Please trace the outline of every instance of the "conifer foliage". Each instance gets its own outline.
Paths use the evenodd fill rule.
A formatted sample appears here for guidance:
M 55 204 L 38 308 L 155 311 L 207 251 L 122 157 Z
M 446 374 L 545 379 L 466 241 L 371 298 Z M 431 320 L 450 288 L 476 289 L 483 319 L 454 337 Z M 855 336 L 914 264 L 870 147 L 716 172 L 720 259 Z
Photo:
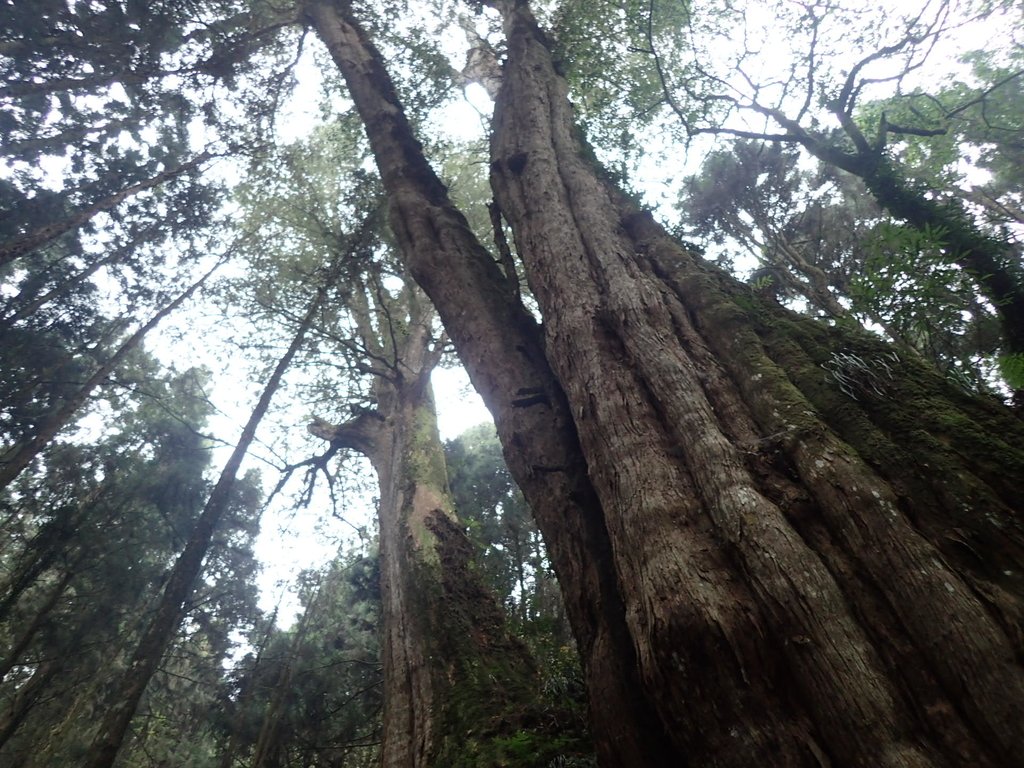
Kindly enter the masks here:
M 1023 480 L 1024 307 L 1020 16 L 1015 3 L 939 0 L 897 10 L 868 3 L 474 0 L 456 4 L 389 0 L 8 0 L 0 25 L 0 765 L 99 768 L 386 768 L 716 766 L 1024 766 Z M 355 530 L 328 563 L 305 566 L 273 610 L 254 553 L 262 522 L 291 515 Z M 461 363 L 495 420 L 442 443 L 432 373 Z M 464 96 L 480 85 L 493 103 L 470 132 Z M 985 48 L 936 55 L 975 29 L 987 30 Z M 643 176 L 660 162 L 663 185 L 653 190 Z

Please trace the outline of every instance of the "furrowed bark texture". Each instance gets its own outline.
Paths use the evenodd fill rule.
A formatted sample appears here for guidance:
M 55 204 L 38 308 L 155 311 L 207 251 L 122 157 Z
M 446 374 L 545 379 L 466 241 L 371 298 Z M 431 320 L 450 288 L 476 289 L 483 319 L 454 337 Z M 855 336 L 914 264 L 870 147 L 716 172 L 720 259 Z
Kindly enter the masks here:
M 405 291 L 412 310 L 408 319 L 377 335 L 373 333 L 368 303 L 353 308 L 365 347 L 379 360 L 394 360 L 390 375 L 376 378 L 374 388 L 377 408 L 334 428 L 315 428 L 315 434 L 331 441 L 333 446 L 359 451 L 368 457 L 378 476 L 381 491 L 378 511 L 382 603 L 384 700 L 381 766 L 385 768 L 457 767 L 492 764 L 493 739 L 510 736 L 519 730 L 536 692 L 536 671 L 527 650 L 508 635 L 503 612 L 472 567 L 472 547 L 458 523 L 448 487 L 446 466 L 429 381 L 440 352 L 430 349 L 433 309 L 413 287 Z M 385 322 L 394 323 L 392 308 Z
M 601 505 L 645 695 L 675 743 L 680 762 L 694 765 L 997 766 L 1024 765 L 1024 676 L 1021 669 L 1024 543 L 1019 520 L 1024 464 L 1024 425 L 1000 406 L 970 399 L 913 361 L 897 361 L 878 341 L 822 327 L 760 300 L 674 243 L 649 215 L 638 211 L 583 158 L 564 82 L 555 71 L 542 33 L 523 2 L 495 2 L 503 16 L 509 52 L 492 135 L 492 183 L 543 315 L 547 356 L 563 388 Z M 871 370 L 842 389 L 842 355 L 853 354 Z
M 433 302 L 475 386 L 494 415 L 510 469 L 522 489 L 545 536 L 580 651 L 590 694 L 591 720 L 603 766 L 677 765 L 662 729 L 641 692 L 633 644 L 628 635 L 600 505 L 588 475 L 565 397 L 546 359 L 538 325 L 510 290 L 507 278 L 476 239 L 424 157 L 378 54 L 344 3 L 308 0 L 304 6 L 308 19 L 326 45 L 348 84 L 349 92 L 362 117 L 390 203 L 391 224 L 406 267 Z

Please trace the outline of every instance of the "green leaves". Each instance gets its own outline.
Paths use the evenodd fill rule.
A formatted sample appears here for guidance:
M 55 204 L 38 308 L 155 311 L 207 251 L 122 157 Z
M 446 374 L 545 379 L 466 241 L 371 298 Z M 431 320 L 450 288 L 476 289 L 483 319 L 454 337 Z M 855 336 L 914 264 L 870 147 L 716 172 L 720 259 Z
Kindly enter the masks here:
M 1016 354 L 1014 355 L 1004 355 L 997 357 L 997 363 L 999 372 L 1010 388 L 1014 390 L 1024 390 L 1024 354 Z
M 643 151 L 644 142 L 640 140 L 641 133 L 659 119 L 664 100 L 656 56 L 669 63 L 683 44 L 682 33 L 688 18 L 687 4 L 677 2 L 637 0 L 601 0 L 594 2 L 571 0 L 559 4 L 550 22 L 556 41 L 555 51 L 570 86 L 570 96 L 589 141 L 600 150 L 602 161 L 616 165 L 633 162 Z

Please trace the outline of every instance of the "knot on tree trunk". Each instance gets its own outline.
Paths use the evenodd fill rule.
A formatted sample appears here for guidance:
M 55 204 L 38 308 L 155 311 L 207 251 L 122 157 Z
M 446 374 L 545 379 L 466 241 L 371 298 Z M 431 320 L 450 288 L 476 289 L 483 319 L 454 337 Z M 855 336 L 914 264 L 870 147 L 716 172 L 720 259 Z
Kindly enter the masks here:
M 333 448 L 347 448 L 371 457 L 374 452 L 377 437 L 383 424 L 383 417 L 376 409 L 362 408 L 357 411 L 353 418 L 340 424 L 334 424 L 316 415 L 307 426 L 308 432 L 314 436 L 329 442 Z

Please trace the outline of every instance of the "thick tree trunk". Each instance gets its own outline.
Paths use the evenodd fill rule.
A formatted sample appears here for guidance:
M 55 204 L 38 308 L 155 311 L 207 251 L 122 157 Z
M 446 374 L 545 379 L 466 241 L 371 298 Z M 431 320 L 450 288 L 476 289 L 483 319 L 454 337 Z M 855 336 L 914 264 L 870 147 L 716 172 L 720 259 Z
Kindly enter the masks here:
M 336 447 L 357 450 L 369 458 L 379 478 L 380 500 L 378 505 L 383 637 L 384 708 L 381 751 L 383 768 L 415 768 L 503 764 L 499 740 L 525 731 L 536 689 L 535 668 L 526 648 L 509 636 L 502 611 L 472 566 L 472 547 L 458 523 L 452 504 L 429 380 L 440 353 L 431 347 L 432 309 L 411 285 L 405 296 L 409 306 L 376 312 L 392 322 L 399 313 L 409 313 L 395 328 L 374 334 L 367 304 L 351 306 L 366 347 L 377 359 L 394 361 L 389 375 L 375 380 L 376 409 L 336 427 L 313 424 L 310 430 Z
M 555 71 L 545 40 L 524 2 L 501 1 L 509 52 L 492 138 L 492 180 L 544 318 L 547 356 L 564 388 L 605 517 L 629 634 L 637 650 L 643 693 L 676 745 L 679 762 L 696 765 L 1003 766 L 1024 764 L 1024 675 L 1022 671 L 1024 541 L 1019 520 L 1024 469 L 1024 425 L 1000 406 L 969 399 L 914 361 L 898 361 L 876 340 L 817 325 L 759 300 L 673 242 L 648 214 L 637 211 L 582 158 L 564 83 Z M 868 372 L 844 369 L 844 353 L 864 362 Z M 854 378 L 853 397 L 840 388 L 840 377 Z
M 677 766 L 666 736 L 641 692 L 634 647 L 626 630 L 623 605 L 615 580 L 611 548 L 600 506 L 583 460 L 568 403 L 547 361 L 540 329 L 488 252 L 478 242 L 423 155 L 377 51 L 353 17 L 348 3 L 306 0 L 304 11 L 344 76 L 364 123 L 388 197 L 392 228 L 407 268 L 433 302 L 476 388 L 495 417 L 507 461 L 546 538 L 579 649 L 590 694 L 591 723 L 603 766 Z
M 288 349 L 278 362 L 252 412 L 233 451 L 214 486 L 181 554 L 170 571 L 164 591 L 153 617 L 144 629 L 127 670 L 110 693 L 109 706 L 101 722 L 96 736 L 83 760 L 83 768 L 108 768 L 113 765 L 143 694 L 185 614 L 188 600 L 193 591 L 216 528 L 229 504 L 237 479 L 237 473 L 286 371 L 301 347 L 306 334 L 323 303 L 324 294 L 322 289 L 311 303 Z

